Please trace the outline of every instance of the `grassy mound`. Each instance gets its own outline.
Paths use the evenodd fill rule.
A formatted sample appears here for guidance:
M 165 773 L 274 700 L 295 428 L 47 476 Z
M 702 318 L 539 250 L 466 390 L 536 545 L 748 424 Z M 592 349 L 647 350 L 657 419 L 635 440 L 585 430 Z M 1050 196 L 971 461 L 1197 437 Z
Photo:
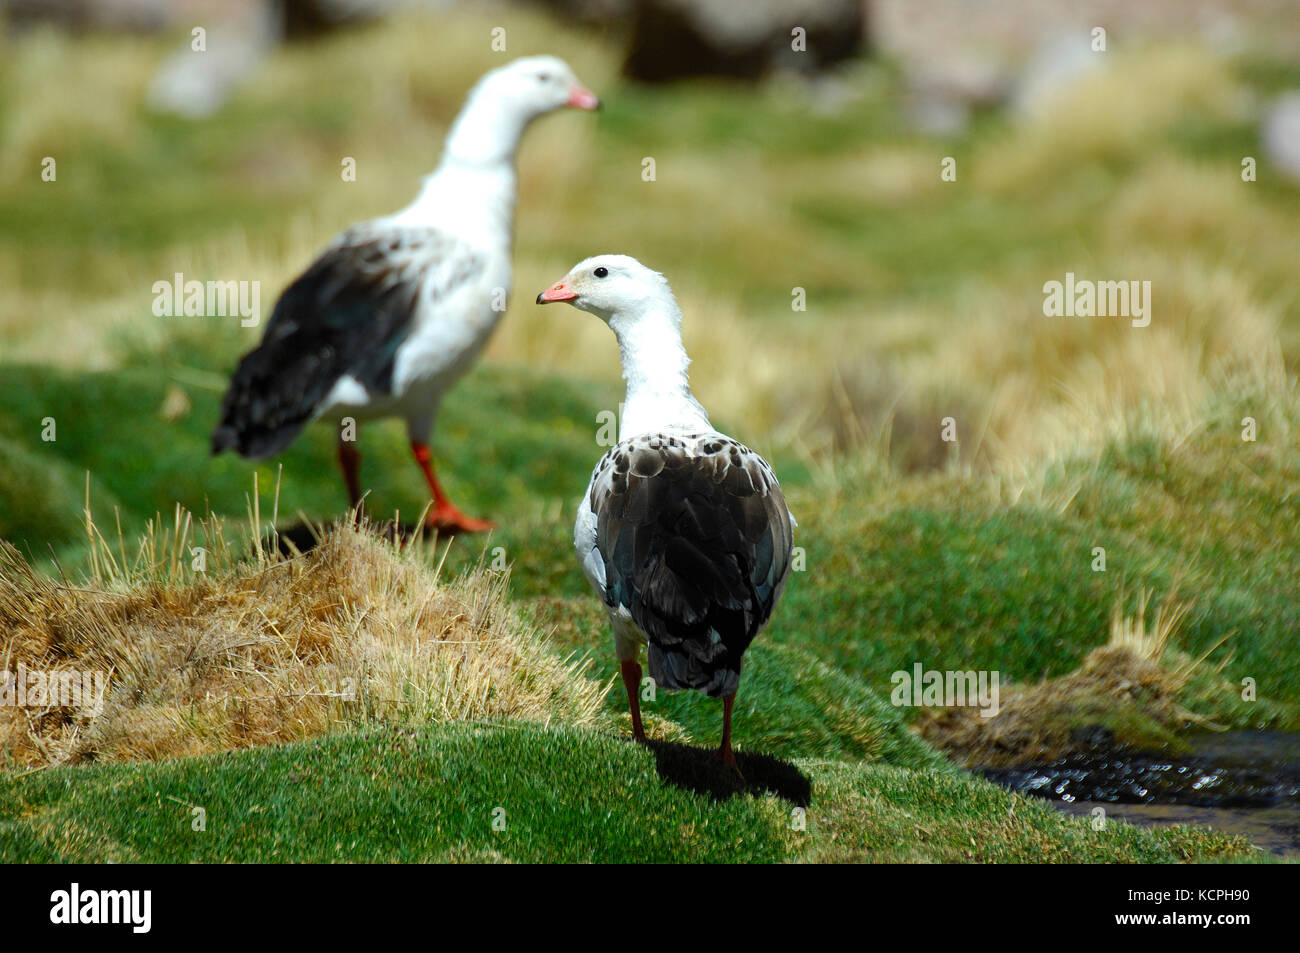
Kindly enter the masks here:
M 453 724 L 415 732 L 388 728 L 286 745 L 152 764 L 59 768 L 24 777 L 0 775 L 0 861 L 153 862 L 685 862 L 753 863 L 778 861 L 1163 862 L 1246 860 L 1255 855 L 1243 841 L 1190 829 L 1150 831 L 1109 823 L 1103 830 L 950 770 L 915 770 L 881 765 L 799 761 L 813 783 L 813 802 L 800 819 L 789 803 L 773 797 L 737 797 L 718 803 L 661 782 L 651 753 L 607 732 L 520 723 L 493 727 Z
M 1186 747 L 1180 735 L 1189 727 L 1212 728 L 1219 727 L 1187 706 L 1203 699 L 1196 695 L 1225 687 L 1218 683 L 1226 660 L 1210 668 L 1174 649 L 1171 642 L 1184 611 L 1178 608 L 1158 610 L 1148 629 L 1145 599 L 1136 618 L 1127 618 L 1117 606 L 1112 617 L 1109 643 L 1091 650 L 1076 671 L 1034 684 L 1009 685 L 1001 688 L 998 713 L 988 718 L 975 708 L 925 709 L 917 723 L 923 735 L 969 767 L 1005 766 L 1057 759 L 1095 740 L 1174 752 Z
M 410 724 L 507 719 L 588 726 L 597 723 L 603 692 L 581 663 L 558 658 L 535 628 L 522 622 L 505 598 L 506 576 L 478 568 L 446 583 L 422 560 L 346 523 L 305 556 L 234 561 L 212 524 L 203 524 L 213 563 L 194 573 L 190 553 L 199 551 L 185 532 L 148 538 L 150 571 L 125 572 L 115 563 L 84 585 L 63 585 L 32 571 L 13 547 L 0 541 L 0 624 L 9 668 L 49 673 L 101 673 L 106 682 L 101 698 L 81 698 L 81 707 L 0 706 L 0 751 L 9 765 L 36 767 L 85 761 L 154 760 L 313 737 L 374 721 Z M 115 559 L 101 539 L 97 564 Z

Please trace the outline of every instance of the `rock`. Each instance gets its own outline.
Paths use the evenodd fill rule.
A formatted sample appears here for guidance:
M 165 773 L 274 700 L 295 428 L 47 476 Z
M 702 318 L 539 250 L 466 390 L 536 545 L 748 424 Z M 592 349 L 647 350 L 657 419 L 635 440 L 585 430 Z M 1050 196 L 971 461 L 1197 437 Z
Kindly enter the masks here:
M 283 30 L 285 38 L 294 39 L 324 34 L 339 28 L 373 21 L 381 18 L 401 5 L 402 0 L 280 0 L 283 10 Z
M 603 27 L 630 21 L 633 15 L 637 0 L 534 0 L 539 4 L 549 10 L 556 19 L 569 24 L 576 23 L 588 26 Z
M 624 67 L 625 76 L 645 82 L 663 82 L 695 76 L 720 76 L 754 80 L 774 69 L 790 69 L 806 73 L 819 73 L 834 64 L 861 54 L 867 39 L 865 0 L 749 0 L 743 4 L 728 0 L 637 0 L 631 45 Z M 796 49 L 795 29 L 803 29 L 801 49 Z
M 1294 183 L 1300 183 L 1300 91 L 1293 91 L 1282 96 L 1269 107 L 1262 121 L 1261 138 L 1266 161 L 1283 177 Z
M 208 29 L 205 52 L 196 53 L 188 40 L 160 66 L 147 91 L 147 103 L 152 110 L 197 119 L 216 113 L 239 84 L 250 78 L 281 42 L 314 36 L 382 16 L 396 5 L 397 0 L 257 0 L 249 3 L 231 4 L 225 19 Z
M 196 119 L 210 115 L 217 111 L 237 85 L 249 77 L 281 39 L 283 32 L 283 20 L 276 4 L 267 4 L 247 9 L 242 17 L 208 28 L 203 51 L 194 50 L 189 39 L 163 62 L 152 79 L 145 99 L 152 110 Z
M 959 136 L 965 132 L 970 120 L 970 109 L 959 100 L 943 97 L 919 96 L 909 98 L 905 104 L 905 113 L 909 126 L 917 131 L 930 136 L 947 137 Z
M 905 105 L 908 121 L 913 128 L 931 135 L 957 135 L 965 130 L 973 110 L 991 108 L 1003 102 L 1009 94 L 1011 84 L 1006 69 L 996 62 L 971 55 L 958 54 L 940 60 L 916 63 L 906 69 L 908 90 Z
M 1040 42 L 1024 67 L 1012 98 L 1013 108 L 1023 118 L 1033 118 L 1043 115 L 1052 108 L 1053 101 L 1060 92 L 1077 82 L 1079 78 L 1104 64 L 1106 54 L 1092 51 L 1090 31 L 1081 26 L 1049 34 Z
M 71 32 L 94 30 L 134 32 L 150 32 L 164 28 L 171 19 L 166 0 L 10 0 L 0 3 L 6 21 L 19 30 L 40 23 L 53 23 Z

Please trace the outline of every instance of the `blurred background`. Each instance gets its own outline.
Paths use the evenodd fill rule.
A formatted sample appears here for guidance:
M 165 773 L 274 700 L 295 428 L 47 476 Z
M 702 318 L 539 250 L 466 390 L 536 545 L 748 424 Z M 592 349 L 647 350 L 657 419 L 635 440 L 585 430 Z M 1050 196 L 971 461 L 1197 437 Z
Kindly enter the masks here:
M 327 428 L 313 429 L 281 458 L 259 466 L 206 450 L 229 371 L 262 334 L 232 318 L 154 316 L 153 283 L 172 279 L 260 281 L 263 321 L 280 291 L 343 226 L 402 207 L 438 160 L 443 135 L 475 79 L 510 58 L 542 52 L 563 56 L 606 104 L 598 116 L 567 114 L 538 122 L 521 150 L 514 300 L 483 364 L 449 396 L 434 444 L 451 494 L 469 511 L 497 518 L 522 601 L 584 592 L 567 544 L 573 504 L 595 457 L 596 414 L 622 398 L 616 345 L 600 322 L 532 306 L 533 296 L 590 253 L 625 252 L 668 274 L 683 306 L 695 389 L 717 423 L 774 459 L 803 528 L 811 570 L 788 598 L 841 637 L 825 651 L 853 674 L 904 666 L 924 652 L 1026 678 L 1071 671 L 1148 592 L 1187 606 L 1180 637 L 1191 656 L 1210 653 L 1230 679 L 1259 678 L 1261 694 L 1288 705 L 1300 691 L 1300 657 L 1284 648 L 1300 629 L 1297 362 L 1300 358 L 1300 9 L 1295 2 L 1020 2 L 561 0 L 475 3 L 360 0 L 8 0 L 0 69 L 0 532 L 38 564 L 70 570 L 84 560 L 84 506 L 128 539 L 175 506 L 242 518 L 256 469 L 263 494 L 279 480 L 279 513 L 327 521 L 345 509 Z M 1070 272 L 1083 279 L 1151 281 L 1151 320 L 1044 317 L 1043 285 Z M 425 502 L 398 423 L 366 428 L 364 475 L 376 510 L 414 516 Z M 1206 702 L 1230 724 L 1269 724 L 1284 715 L 1227 701 Z M 1105 573 L 1090 568 L 1097 546 L 1110 554 Z M 476 559 L 484 544 L 471 541 L 452 558 Z
M 1070 5 L 1046 3 L 756 2 L 566 0 L 508 3 L 256 0 L 8 0 L 3 68 L 0 330 L 4 361 L 86 372 L 140 365 L 169 386 L 164 417 L 184 417 L 261 333 L 217 319 L 157 319 L 147 312 L 153 282 L 181 270 L 187 277 L 261 281 L 263 308 L 342 226 L 403 206 L 438 159 L 442 134 L 477 75 L 510 57 L 543 51 L 564 55 L 608 104 L 599 118 L 568 116 L 538 124 L 522 150 L 515 306 L 489 357 L 492 364 L 616 379 L 613 344 L 602 327 L 535 311 L 531 295 L 588 253 L 622 250 L 666 271 L 682 299 L 701 398 L 756 443 L 785 442 L 809 455 L 884 443 L 893 462 L 911 472 L 960 464 L 1008 474 L 1106 437 L 1133 407 L 1173 428 L 1193 418 L 1219 370 L 1271 374 L 1296 358 L 1295 214 L 1300 202 L 1300 6 L 1282 2 Z M 1114 320 L 1044 320 L 1041 285 L 1070 271 L 1095 278 L 1152 280 L 1156 319 L 1140 332 Z M 939 441 L 936 418 L 961 420 L 959 447 Z M 356 182 L 339 175 L 343 157 L 356 159 Z M 1258 162 L 1255 182 L 1241 181 L 1245 156 Z M 943 157 L 953 157 L 956 182 L 940 179 Z M 190 50 L 195 26 L 206 31 L 206 51 Z M 656 159 L 656 181 L 642 180 L 643 158 Z M 793 288 L 805 289 L 806 311 L 792 311 Z M 794 27 L 807 30 L 805 51 L 792 50 Z M 57 161 L 57 182 L 43 180 L 45 157 Z M 505 27 L 505 51 L 493 50 L 492 28 Z M 1105 52 L 1093 51 L 1095 26 L 1105 29 Z

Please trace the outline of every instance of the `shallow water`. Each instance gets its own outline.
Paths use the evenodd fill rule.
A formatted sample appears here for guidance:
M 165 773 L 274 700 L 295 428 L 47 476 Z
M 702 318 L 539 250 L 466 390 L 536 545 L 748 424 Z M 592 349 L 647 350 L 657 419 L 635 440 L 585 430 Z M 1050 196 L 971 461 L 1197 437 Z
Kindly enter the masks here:
M 1123 804 L 1083 801 L 1068 802 L 1057 800 L 1054 804 L 1068 814 L 1092 817 L 1096 808 L 1104 809 L 1107 820 L 1120 820 L 1140 826 L 1157 827 L 1178 824 L 1191 824 L 1208 827 L 1225 834 L 1245 836 L 1257 847 L 1279 857 L 1300 859 L 1300 807 L 1294 805 L 1254 808 L 1213 808 L 1182 804 Z
M 1199 824 L 1230 834 L 1246 835 L 1255 845 L 1276 855 L 1300 858 L 1300 735 L 1271 732 L 1234 732 L 1202 735 L 1191 741 L 1191 753 L 1174 757 L 1164 753 L 1106 750 L 1075 754 L 1053 762 L 984 770 L 985 777 L 1023 794 L 1046 798 L 1071 815 L 1090 815 L 1100 806 L 1108 817 L 1146 826 Z

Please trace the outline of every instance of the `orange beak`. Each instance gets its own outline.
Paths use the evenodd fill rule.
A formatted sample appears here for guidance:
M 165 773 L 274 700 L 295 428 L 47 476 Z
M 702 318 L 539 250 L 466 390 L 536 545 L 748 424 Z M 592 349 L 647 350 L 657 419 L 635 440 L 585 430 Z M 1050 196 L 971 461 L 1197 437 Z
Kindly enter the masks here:
M 567 107 L 591 111 L 599 109 L 601 104 L 599 98 L 591 91 L 579 84 L 575 84 L 572 88 L 568 99 L 565 104 Z
M 562 279 L 538 295 L 535 302 L 540 304 L 569 301 L 576 299 L 577 293 L 570 288 L 566 281 Z

